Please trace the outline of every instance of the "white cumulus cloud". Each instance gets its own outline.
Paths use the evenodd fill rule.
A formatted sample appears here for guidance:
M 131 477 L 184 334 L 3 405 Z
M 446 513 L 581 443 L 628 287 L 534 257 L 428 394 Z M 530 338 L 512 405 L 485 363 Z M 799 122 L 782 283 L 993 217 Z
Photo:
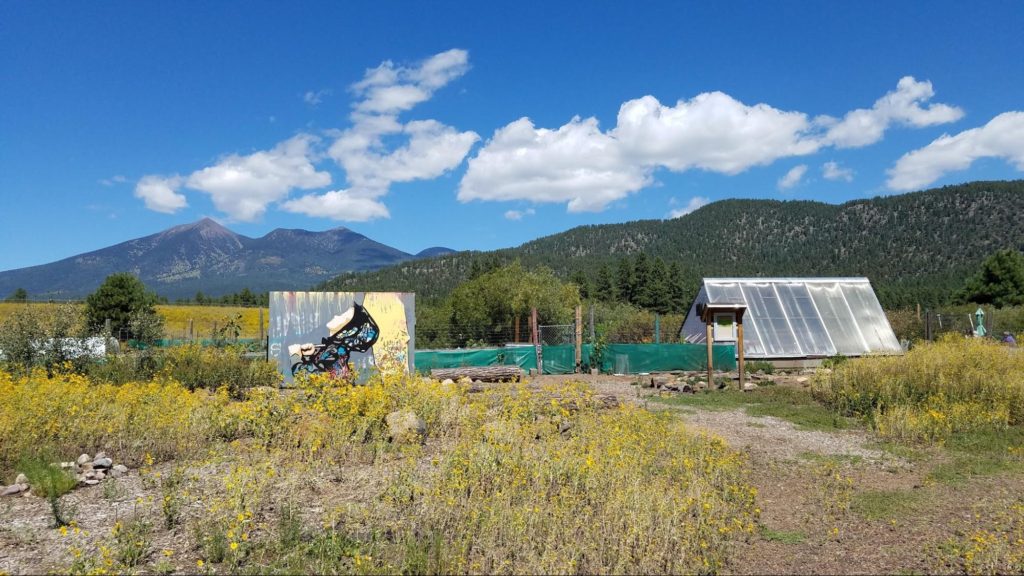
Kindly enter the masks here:
M 867 146 L 881 140 L 885 132 L 892 123 L 899 123 L 917 128 L 952 122 L 960 119 L 964 112 L 958 107 L 937 103 L 924 106 L 935 94 L 930 81 L 918 81 L 910 75 L 900 79 L 895 91 L 891 91 L 876 101 L 871 109 L 858 109 L 848 112 L 842 120 L 822 119 L 824 123 L 831 124 L 826 135 L 827 142 L 839 148 L 850 148 Z
M 616 128 L 610 133 L 620 144 L 626 157 L 645 165 L 661 166 L 677 172 L 695 168 L 727 174 L 737 174 L 753 166 L 769 164 L 780 158 L 809 154 L 817 151 L 819 144 L 808 136 L 812 127 L 806 115 L 799 112 L 781 111 L 765 104 L 747 105 L 721 92 L 711 92 L 699 95 L 688 101 L 678 101 L 675 106 L 664 106 L 653 95 L 625 102 L 619 109 Z
M 204 192 L 210 195 L 216 208 L 237 220 L 252 221 L 262 216 L 269 204 L 284 200 L 292 189 L 310 189 L 323 187 L 331 184 L 331 177 L 329 173 L 316 170 L 312 162 L 310 146 L 316 140 L 308 135 L 299 135 L 276 145 L 273 149 L 242 156 L 234 154 L 221 159 L 217 164 L 191 173 L 186 182 L 187 187 Z
M 623 159 L 621 146 L 615 138 L 602 132 L 595 118 L 575 119 L 556 130 L 538 129 L 525 117 L 497 130 L 484 148 L 471 161 L 459 188 L 458 199 L 464 202 L 475 200 L 526 200 L 534 202 L 566 202 L 570 212 L 599 211 L 610 203 L 642 188 L 649 183 L 647 169 Z
M 898 191 L 908 191 L 922 188 L 934 182 L 949 172 L 966 169 L 976 160 L 983 158 L 1002 158 L 1019 170 L 1024 171 L 1024 112 L 1013 111 L 1000 114 L 983 126 L 963 131 L 953 136 L 943 135 L 926 146 L 908 153 L 901 157 L 889 171 L 887 184 L 890 189 Z
M 173 213 L 188 206 L 186 197 L 177 191 L 183 183 L 183 179 L 179 176 L 165 177 L 154 175 L 148 175 L 140 179 L 136 185 L 134 195 L 143 200 L 147 208 L 154 211 L 164 213 Z
M 330 192 L 322 197 L 336 206 L 354 206 L 349 199 L 342 203 L 337 195 L 343 192 L 346 198 L 359 200 L 357 214 L 386 218 L 388 212 L 379 199 L 387 194 L 392 183 L 436 178 L 459 166 L 479 137 L 474 131 L 463 132 L 432 119 L 400 122 L 399 114 L 432 97 L 433 93 L 468 71 L 468 53 L 464 50 L 453 49 L 436 55 L 413 67 L 399 67 L 388 61 L 366 72 L 364 79 L 352 86 L 352 90 L 359 98 L 353 105 L 352 126 L 341 133 L 329 148 L 328 154 L 344 170 L 350 187 L 344 191 Z M 342 219 L 343 212 L 339 210 L 333 218 Z M 367 200 L 375 202 L 380 206 L 371 206 Z
M 330 94 L 332 92 L 328 88 L 315 91 L 307 91 L 303 96 L 304 103 L 314 107 L 322 103 L 324 97 Z
M 807 170 L 807 165 L 802 164 L 796 166 L 791 169 L 782 177 L 777 181 L 777 187 L 781 190 L 787 190 L 797 185 L 801 181 Z
M 848 182 L 852 182 L 854 173 L 852 169 L 842 167 L 840 164 L 834 161 L 827 161 L 822 166 L 822 174 L 825 179 L 833 181 L 842 180 Z
M 331 174 L 316 167 L 324 152 L 314 150 L 319 140 L 312 135 L 302 134 L 280 143 L 272 149 L 245 155 L 231 154 L 185 178 L 170 179 L 149 175 L 141 181 L 136 193 L 152 210 L 173 211 L 186 205 L 185 196 L 177 191 L 184 188 L 209 194 L 218 210 L 237 220 L 250 221 L 261 217 L 273 203 L 287 211 L 340 220 L 362 221 L 389 217 L 389 211 L 382 201 L 392 183 L 436 178 L 460 165 L 479 136 L 473 131 L 463 132 L 432 119 L 401 122 L 398 115 L 431 98 L 436 91 L 468 71 L 468 52 L 455 49 L 437 54 L 414 66 L 397 66 L 389 61 L 367 71 L 363 79 L 350 86 L 356 99 L 352 106 L 349 129 L 329 131 L 333 140 L 325 153 L 346 171 L 347 188 L 289 198 L 292 191 L 324 188 L 332 183 Z M 318 105 L 330 90 L 307 91 L 302 99 L 311 106 Z
M 788 158 L 810 155 L 828 147 L 863 146 L 879 140 L 893 123 L 920 128 L 961 118 L 962 110 L 945 104 L 928 104 L 934 93 L 931 84 L 907 76 L 899 81 L 897 88 L 876 101 L 872 108 L 851 111 L 841 120 L 824 116 L 811 118 L 803 112 L 781 110 L 764 103 L 748 105 L 723 92 L 708 92 L 666 106 L 650 95 L 622 103 L 613 129 L 601 130 L 595 118 L 575 119 L 555 129 L 537 126 L 526 116 L 498 129 L 471 160 L 457 192 L 459 201 L 498 201 L 565 202 L 569 212 L 604 210 L 608 205 L 653 183 L 656 170 L 663 169 L 678 172 L 695 169 L 731 175 Z M 779 182 L 780 188 L 792 187 L 803 177 L 808 167 L 804 166 Z M 836 178 L 849 177 L 837 164 Z
M 708 197 L 696 196 L 689 200 L 686 206 L 670 211 L 667 218 L 677 218 L 689 214 L 710 203 L 710 199 Z
M 517 221 L 522 219 L 523 217 L 533 215 L 535 214 L 535 209 L 530 208 L 523 210 L 509 210 L 504 213 L 504 217 L 509 220 Z
M 280 204 L 282 209 L 289 212 L 298 213 L 313 217 L 359 222 L 389 217 L 389 212 L 386 206 L 372 197 L 361 197 L 346 190 L 329 191 L 324 194 L 309 194 Z

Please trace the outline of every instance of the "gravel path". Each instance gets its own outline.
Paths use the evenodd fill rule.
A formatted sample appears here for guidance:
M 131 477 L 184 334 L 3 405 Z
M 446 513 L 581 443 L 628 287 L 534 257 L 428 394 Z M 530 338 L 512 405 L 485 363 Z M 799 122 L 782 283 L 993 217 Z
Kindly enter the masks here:
M 757 417 L 746 414 L 744 410 L 698 410 L 689 409 L 679 411 L 682 419 L 696 428 L 721 436 L 733 447 L 777 459 L 791 460 L 809 452 L 829 456 L 836 455 L 858 457 L 871 461 L 893 464 L 901 464 L 898 458 L 884 451 L 865 447 L 872 440 L 861 431 L 832 431 L 802 430 L 792 423 L 775 417 L 767 416 Z

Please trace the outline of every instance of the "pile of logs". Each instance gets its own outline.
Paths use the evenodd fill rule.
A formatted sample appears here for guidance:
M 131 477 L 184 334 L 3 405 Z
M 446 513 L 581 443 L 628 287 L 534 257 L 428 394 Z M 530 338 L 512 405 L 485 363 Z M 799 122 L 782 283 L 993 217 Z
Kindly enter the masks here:
M 469 367 L 442 369 L 431 369 L 431 377 L 439 380 L 450 379 L 457 381 L 461 378 L 467 378 L 487 382 L 520 381 L 523 374 L 521 369 L 517 366 L 511 366 L 499 365 L 501 366 Z

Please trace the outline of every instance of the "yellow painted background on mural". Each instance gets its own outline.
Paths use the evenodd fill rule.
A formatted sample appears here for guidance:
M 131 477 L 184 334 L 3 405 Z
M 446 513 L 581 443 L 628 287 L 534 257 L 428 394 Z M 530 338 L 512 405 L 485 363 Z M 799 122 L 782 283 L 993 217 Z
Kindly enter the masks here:
M 393 371 L 408 372 L 408 364 L 409 334 L 405 307 L 398 293 L 367 293 L 363 302 L 363 306 L 372 317 L 378 326 L 380 333 L 379 339 L 373 347 L 376 364 L 380 370 L 389 372 Z

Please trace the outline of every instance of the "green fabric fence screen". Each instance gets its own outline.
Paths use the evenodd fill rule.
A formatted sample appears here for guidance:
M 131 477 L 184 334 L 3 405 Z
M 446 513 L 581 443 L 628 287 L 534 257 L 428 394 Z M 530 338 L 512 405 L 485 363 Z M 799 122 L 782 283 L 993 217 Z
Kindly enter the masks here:
M 601 372 L 629 374 L 644 372 L 683 370 L 706 370 L 707 349 L 704 344 L 608 344 L 603 347 L 599 359 L 595 355 L 595 346 L 588 344 L 583 345 L 582 355 L 584 368 L 599 367 Z M 415 365 L 418 372 L 427 373 L 432 369 L 503 365 L 515 365 L 527 370 L 536 368 L 535 348 L 531 346 L 511 346 L 499 348 L 415 351 Z M 575 369 L 575 349 L 573 345 L 542 346 L 543 374 L 572 374 Z M 735 345 L 713 345 L 713 361 L 715 369 L 728 371 L 737 369 Z

